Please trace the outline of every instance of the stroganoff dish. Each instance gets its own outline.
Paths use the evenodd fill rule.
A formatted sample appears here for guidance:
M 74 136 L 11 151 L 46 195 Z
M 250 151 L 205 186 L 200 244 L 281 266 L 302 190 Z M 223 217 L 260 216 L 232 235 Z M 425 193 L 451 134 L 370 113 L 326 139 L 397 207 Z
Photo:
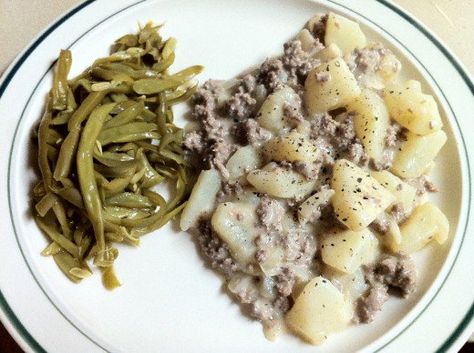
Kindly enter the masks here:
M 371 322 L 391 295 L 407 297 L 417 289 L 417 273 L 410 255 L 432 241 L 442 244 L 448 239 L 449 224 L 441 210 L 425 198 L 426 192 L 435 192 L 436 188 L 427 178 L 434 165 L 434 159 L 446 141 L 437 104 L 431 95 L 425 94 L 420 81 L 400 79 L 401 63 L 393 53 L 381 43 L 369 42 L 357 23 L 333 13 L 313 17 L 292 41 L 285 43 L 282 56 L 268 59 L 247 74 L 229 81 L 207 81 L 194 96 L 192 106 L 192 123 L 183 143 L 191 162 L 201 171 L 180 219 L 181 228 L 192 232 L 199 242 L 202 254 L 213 268 L 224 276 L 227 289 L 254 319 L 261 320 L 268 338 L 274 338 L 284 326 L 310 343 L 320 344 L 331 334 L 353 324 Z

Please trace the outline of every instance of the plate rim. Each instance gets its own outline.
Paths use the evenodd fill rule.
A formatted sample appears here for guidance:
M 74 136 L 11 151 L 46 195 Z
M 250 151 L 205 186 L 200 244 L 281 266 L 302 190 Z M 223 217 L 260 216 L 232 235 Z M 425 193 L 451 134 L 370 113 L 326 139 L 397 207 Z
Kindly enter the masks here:
M 87 0 L 71 8 L 61 15 L 33 39 L 8 67 L 0 78 L 0 99 L 18 70 L 39 45 L 54 31 L 71 17 L 98 0 Z M 411 24 L 439 49 L 454 67 L 473 94 L 474 96 L 474 86 L 473 79 L 464 65 L 450 49 L 432 32 L 414 16 L 407 11 L 387 0 L 377 0 L 377 2 L 385 6 L 403 18 Z M 38 352 L 46 352 L 36 340 L 28 331 L 12 310 L 0 289 L 0 318 L 7 330 L 24 350 Z M 440 348 L 435 352 L 443 352 L 452 348 L 462 337 L 468 327 L 473 324 L 474 312 L 474 302 L 470 308 L 456 328 Z M 364 17 L 363 15 L 336 1 L 330 0 L 327 1 L 336 5 L 344 7 L 360 16 Z M 466 158 L 468 167 L 466 171 L 470 172 L 469 162 L 469 158 Z M 469 224 L 469 217 L 467 217 L 466 226 Z M 143 2 L 143 0 L 132 3 L 137 4 Z M 447 98 L 446 101 L 449 105 Z

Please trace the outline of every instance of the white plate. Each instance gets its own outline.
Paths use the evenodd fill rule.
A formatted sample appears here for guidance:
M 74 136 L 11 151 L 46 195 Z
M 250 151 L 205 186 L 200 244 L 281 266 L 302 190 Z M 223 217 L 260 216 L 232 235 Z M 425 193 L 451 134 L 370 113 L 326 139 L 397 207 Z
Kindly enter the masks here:
M 1 141 L 0 168 L 1 177 L 0 318 L 25 351 L 38 352 L 275 352 L 346 352 L 360 350 L 366 352 L 432 352 L 456 351 L 472 331 L 474 288 L 472 281 L 474 245 L 471 189 L 474 160 L 473 84 L 466 71 L 435 37 L 407 14 L 384 0 L 335 1 L 283 0 L 242 1 L 234 0 L 160 0 L 152 1 L 121 0 L 117 1 L 86 1 L 67 13 L 44 32 L 20 55 L 3 77 L 0 88 Z M 321 347 L 315 348 L 287 335 L 273 344 L 265 340 L 259 324 L 242 316 L 237 305 L 222 291 L 220 278 L 204 266 L 190 235 L 175 232 L 169 227 L 144 238 L 139 249 L 121 247 L 116 269 L 124 285 L 113 293 L 103 290 L 98 274 L 76 286 L 66 280 L 51 259 L 38 255 L 46 242 L 31 219 L 28 193 L 34 178 L 31 133 L 40 116 L 45 96 L 51 84 L 51 65 L 61 48 L 70 48 L 74 54 L 73 74 L 80 72 L 96 57 L 106 54 L 110 43 L 120 35 L 136 30 L 136 24 L 151 19 L 157 22 L 167 21 L 163 32 L 178 38 L 176 69 L 192 64 L 202 63 L 208 68 L 200 78 L 229 78 L 269 55 L 279 53 L 285 40 L 289 39 L 316 11 L 336 11 L 359 20 L 371 38 L 384 38 L 402 58 L 411 75 L 422 80 L 426 89 L 436 96 L 442 108 L 449 140 L 438 160 L 436 179 L 442 190 L 435 199 L 447 214 L 452 226 L 451 243 L 443 248 L 428 248 L 415 258 L 420 267 L 421 282 L 418 292 L 408 301 L 392 299 L 372 324 L 353 328 L 333 336 Z

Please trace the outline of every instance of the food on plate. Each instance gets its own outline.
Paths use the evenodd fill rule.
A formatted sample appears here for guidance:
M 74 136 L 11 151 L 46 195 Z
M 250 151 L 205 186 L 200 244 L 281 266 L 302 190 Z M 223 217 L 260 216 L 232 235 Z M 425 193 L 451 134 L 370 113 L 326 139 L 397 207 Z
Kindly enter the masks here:
M 227 288 L 250 316 L 262 322 L 266 336 L 273 339 L 285 326 L 310 343 L 320 344 L 330 335 L 352 324 L 372 322 L 392 293 L 406 298 L 417 289 L 417 273 L 411 255 L 428 244 L 444 244 L 449 236 L 449 224 L 441 209 L 426 199 L 425 194 L 437 190 L 427 176 L 433 168 L 435 159 L 447 139 L 436 102 L 420 81 L 403 79 L 401 63 L 390 49 L 367 38 L 357 22 L 333 13 L 316 15 L 294 38 L 285 44 L 282 56 L 266 59 L 259 67 L 235 79 L 224 81 L 209 80 L 197 90 L 192 99 L 193 128 L 186 134 L 183 143 L 191 164 L 202 171 L 181 216 L 181 229 L 190 231 L 196 238 L 204 257 L 225 279 Z
M 176 216 L 183 208 L 189 193 L 190 170 L 182 149 L 183 130 L 173 123 L 172 105 L 188 100 L 198 86 L 191 80 L 202 71 L 202 66 L 192 66 L 173 74 L 168 71 L 174 60 L 176 41 L 173 37 L 165 40 L 159 34 L 159 27 L 149 23 L 136 34 L 128 34 L 115 41 L 111 55 L 98 59 L 80 75 L 68 81 L 68 75 L 73 61 L 70 50 L 62 50 L 56 65 L 52 88 L 49 93 L 46 108 L 38 129 L 38 163 L 42 177 L 33 190 L 36 223 L 51 241 L 41 254 L 52 257 L 58 266 L 71 281 L 78 282 L 91 275 L 88 259 L 102 270 L 104 285 L 111 290 L 120 284 L 114 273 L 113 264 L 119 253 L 113 243 L 139 244 L 140 236 L 158 229 Z M 156 187 L 175 184 L 169 198 L 164 197 Z

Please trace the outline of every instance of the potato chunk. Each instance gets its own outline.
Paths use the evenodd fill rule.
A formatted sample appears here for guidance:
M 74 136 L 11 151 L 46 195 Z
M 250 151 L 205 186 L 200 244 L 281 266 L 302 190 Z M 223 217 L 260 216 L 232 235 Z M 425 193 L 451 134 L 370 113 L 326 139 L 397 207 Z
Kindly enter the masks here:
M 423 174 L 437 155 L 447 140 L 446 134 L 441 130 L 428 135 L 422 136 L 411 133 L 407 133 L 407 141 L 403 143 L 400 150 L 395 157 L 392 166 L 392 171 L 399 176 L 405 178 L 416 178 Z
M 400 124 L 412 132 L 419 135 L 427 135 L 439 130 L 443 127 L 437 104 L 431 95 L 423 94 L 421 89 L 421 85 L 418 81 L 410 80 L 402 84 L 397 84 L 387 87 L 384 91 L 384 98 L 391 117 Z
M 307 180 L 300 174 L 293 171 L 280 168 L 276 168 L 272 169 L 267 167 L 263 169 L 258 169 L 250 172 L 247 176 L 247 181 L 254 186 L 256 190 L 274 197 L 285 198 L 295 198 L 300 199 L 312 191 L 316 183 L 316 180 Z
M 286 320 L 288 327 L 307 341 L 312 344 L 319 344 L 323 343 L 329 334 L 342 330 L 349 324 L 353 314 L 350 303 L 346 301 L 343 294 L 328 280 L 323 277 L 316 277 L 307 283 L 299 296 L 297 297 L 293 306 L 287 315 Z
M 319 113 L 345 106 L 347 104 L 359 95 L 361 91 L 354 76 L 342 58 L 336 58 L 315 68 L 309 73 L 305 81 L 304 102 L 310 114 Z
M 400 62 L 395 55 L 391 52 L 384 54 L 378 66 L 377 74 L 386 82 L 393 82 L 398 77 L 401 70 L 402 66 Z
M 295 131 L 291 131 L 288 135 L 280 137 L 275 137 L 266 143 L 263 149 L 264 153 L 269 160 L 278 161 L 286 161 L 293 162 L 300 161 L 312 163 L 318 159 L 320 152 L 318 148 L 303 135 Z
M 321 243 L 321 255 L 324 263 L 344 273 L 353 273 L 363 264 L 368 264 L 374 260 L 378 246 L 378 239 L 366 228 L 356 232 L 350 230 L 342 231 L 335 231 L 324 236 Z
M 206 170 L 201 172 L 193 188 L 187 204 L 181 213 L 180 222 L 180 226 L 181 230 L 185 231 L 197 224 L 197 222 L 201 216 L 209 212 L 213 209 L 217 193 L 220 189 L 221 185 L 221 180 L 219 172 L 214 169 Z
M 345 55 L 351 53 L 355 48 L 360 49 L 366 46 L 367 42 L 365 35 L 360 28 L 359 24 L 342 16 L 332 13 L 330 13 L 327 20 L 325 36 L 325 45 L 335 44 L 342 50 Z
M 331 189 L 322 189 L 313 195 L 307 198 L 298 208 L 298 219 L 301 224 L 304 224 L 311 221 L 314 216 L 314 214 L 320 212 L 321 208 L 329 203 L 331 199 L 335 192 Z
M 395 203 L 401 204 L 405 213 L 409 215 L 412 211 L 416 201 L 416 188 L 403 181 L 399 178 L 390 172 L 383 170 L 385 171 L 373 172 L 371 174 L 378 182 L 392 193 L 396 198 Z
M 331 181 L 331 187 L 336 192 L 332 198 L 332 203 L 337 218 L 350 229 L 354 231 L 361 230 L 366 227 L 395 200 L 394 196 L 365 171 L 360 168 L 351 162 L 343 159 L 336 161 L 333 170 L 333 177 Z
M 254 241 L 257 235 L 257 231 L 255 227 L 257 220 L 255 210 L 255 206 L 247 202 L 227 202 L 218 205 L 211 219 L 211 223 L 218 236 L 227 244 L 233 258 L 239 262 L 245 264 L 254 262 L 254 256 L 256 251 L 256 247 Z
M 292 103 L 299 102 L 299 97 L 290 86 L 284 86 L 284 87 L 268 96 L 263 103 L 257 115 L 257 120 L 260 126 L 278 135 L 282 129 L 288 124 L 284 116 L 284 103 Z
M 238 180 L 248 172 L 258 167 L 261 162 L 261 158 L 259 153 L 253 146 L 249 145 L 240 148 L 231 156 L 226 165 L 226 169 L 228 170 L 229 174 L 229 180 L 234 181 Z
M 443 244 L 448 239 L 449 233 L 449 223 L 446 217 L 440 209 L 432 203 L 428 202 L 417 207 L 409 218 L 400 226 L 401 240 L 398 246 L 398 251 L 403 254 L 409 254 L 417 251 L 424 247 L 429 242 L 434 238 L 439 244 Z
M 383 100 L 377 93 L 368 89 L 364 89 L 359 97 L 358 97 L 348 105 L 348 110 L 356 113 L 354 120 L 354 126 L 357 137 L 361 140 L 368 155 L 376 161 L 378 162 L 382 161 L 384 154 L 386 132 L 389 125 L 389 116 Z
M 309 52 L 313 49 L 314 49 L 316 44 L 316 40 L 312 34 L 308 31 L 309 30 L 305 28 L 300 31 L 296 37 L 296 39 L 300 41 L 301 42 L 301 46 L 303 50 Z
M 384 234 L 383 239 L 384 245 L 391 251 L 395 253 L 399 253 L 399 248 L 402 241 L 402 237 L 399 226 L 393 217 L 386 215 L 389 226 L 388 231 Z
M 344 56 L 341 50 L 336 44 L 332 43 L 321 50 L 314 54 L 314 57 L 322 61 L 322 62 L 326 62 L 336 58 Z

